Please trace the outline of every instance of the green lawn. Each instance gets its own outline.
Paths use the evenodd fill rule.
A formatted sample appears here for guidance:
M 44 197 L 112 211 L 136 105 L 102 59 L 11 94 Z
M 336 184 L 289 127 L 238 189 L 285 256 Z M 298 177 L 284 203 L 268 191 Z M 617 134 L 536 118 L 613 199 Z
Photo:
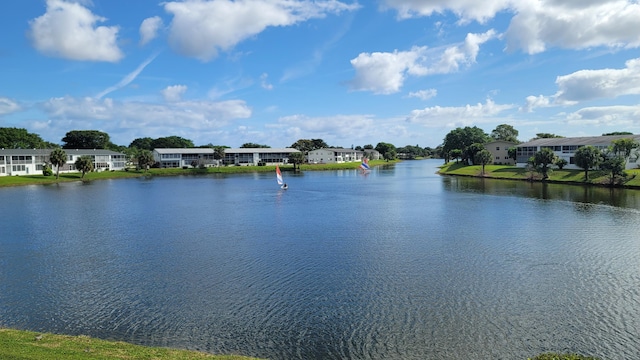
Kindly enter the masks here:
M 583 170 L 566 170 L 552 169 L 549 173 L 549 177 L 548 182 L 552 182 L 585 185 L 607 185 L 609 182 L 609 178 L 606 173 L 599 171 L 589 170 L 589 180 L 585 182 Z M 541 176 L 536 173 L 528 172 L 525 168 L 505 165 L 486 165 L 484 177 L 501 179 L 522 180 L 541 180 Z M 439 173 L 447 175 L 472 176 L 482 176 L 482 166 L 478 165 L 465 165 L 461 163 L 451 162 L 440 167 Z M 640 169 L 633 169 L 625 171 L 628 175 L 627 179 L 622 186 L 624 187 L 640 189 Z
M 58 335 L 8 329 L 0 329 L 0 359 L 7 360 L 38 360 L 45 359 L 68 360 L 108 360 L 117 359 L 130 360 L 134 359 L 175 360 L 207 359 L 216 360 L 243 360 L 256 359 L 235 355 L 215 355 L 199 352 L 164 348 L 139 346 L 123 342 L 106 341 L 85 336 L 76 336 Z
M 83 180 L 80 173 L 62 173 L 57 180 L 55 174 L 51 176 L 43 176 L 42 174 L 14 176 L 0 176 L 0 187 L 41 184 L 53 184 L 62 182 L 81 181 L 88 181 L 106 179 L 126 178 L 150 176 L 195 175 L 210 174 L 214 174 L 218 173 L 223 174 L 265 172 L 275 172 L 275 166 L 223 166 L 200 169 L 196 168 L 183 169 L 181 168 L 152 168 L 147 172 L 141 170 L 92 172 L 86 174 Z M 300 171 L 328 170 L 351 169 L 358 169 L 360 162 L 351 162 L 353 163 L 329 164 L 304 164 L 300 166 Z M 371 167 L 386 164 L 390 164 L 398 161 L 372 160 L 369 163 Z M 293 165 L 284 165 L 279 167 L 284 171 L 293 171 Z

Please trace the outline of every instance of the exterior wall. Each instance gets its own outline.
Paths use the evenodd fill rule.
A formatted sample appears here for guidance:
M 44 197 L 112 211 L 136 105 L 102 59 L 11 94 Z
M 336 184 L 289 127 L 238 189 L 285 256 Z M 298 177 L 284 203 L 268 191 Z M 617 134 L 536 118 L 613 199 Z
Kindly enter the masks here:
M 25 175 L 42 174 L 43 168 L 45 163 L 50 163 L 49 155 L 53 149 L 2 149 L 0 152 L 0 176 L 8 176 Z M 126 162 L 126 155 L 108 150 L 90 149 L 64 149 L 67 154 L 67 163 L 60 167 L 59 173 L 77 172 L 74 165 L 75 161 L 82 156 L 90 156 L 94 164 L 94 171 L 121 170 L 125 168 Z M 56 167 L 52 167 L 54 174 L 57 170 Z
M 508 149 L 518 144 L 506 141 L 494 141 L 488 143 L 484 145 L 485 149 L 492 153 L 493 159 L 493 164 L 499 164 L 514 165 L 516 160 L 509 158 Z
M 218 161 L 214 159 L 214 149 L 210 148 L 190 148 L 186 149 L 182 148 L 178 149 L 167 149 L 164 148 L 160 149 L 154 149 L 153 153 L 154 161 L 162 168 L 170 168 L 193 167 L 192 163 L 196 162 L 198 166 L 202 165 L 208 167 L 218 165 Z
M 612 143 L 615 140 L 623 138 L 631 138 L 640 143 L 640 135 L 618 135 L 616 136 L 601 136 L 591 137 L 569 138 L 539 139 L 524 143 L 517 146 L 517 156 L 516 165 L 522 167 L 526 166 L 528 159 L 543 148 L 550 148 L 558 158 L 566 159 L 567 163 L 564 169 L 582 169 L 575 164 L 575 153 L 579 147 L 590 145 L 602 150 L 607 149 Z M 632 154 L 626 164 L 626 169 L 632 169 L 640 166 L 640 158 L 636 155 Z
M 225 150 L 224 163 L 228 165 L 247 166 L 256 166 L 260 164 L 269 165 L 277 165 L 287 164 L 289 160 L 289 156 L 293 153 L 299 153 L 298 150 L 291 148 L 284 148 L 280 149 L 274 148 L 229 148 Z
M 363 155 L 364 157 L 364 152 L 351 149 L 329 148 L 324 149 L 320 149 L 314 150 L 309 152 L 307 157 L 309 163 L 316 163 L 325 164 L 334 163 L 357 162 L 362 161 Z
M 269 148 L 252 148 L 224 149 L 225 153 L 224 159 L 216 160 L 214 157 L 215 150 L 210 148 L 182 148 L 178 149 L 154 149 L 153 153 L 155 162 L 161 167 L 192 167 L 192 164 L 195 160 L 199 165 L 210 166 L 217 166 L 222 162 L 227 165 L 254 166 L 261 164 L 269 165 L 286 164 L 290 155 L 300 151 L 290 148 L 279 149 Z

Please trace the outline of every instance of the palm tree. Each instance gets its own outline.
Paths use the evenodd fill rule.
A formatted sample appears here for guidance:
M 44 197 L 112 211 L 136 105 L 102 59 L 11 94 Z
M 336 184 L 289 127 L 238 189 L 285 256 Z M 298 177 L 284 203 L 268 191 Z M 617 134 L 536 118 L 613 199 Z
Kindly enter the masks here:
M 49 156 L 51 164 L 56 167 L 56 179 L 60 178 L 59 177 L 59 171 L 61 166 L 62 166 L 66 163 L 67 159 L 67 155 L 65 151 L 64 150 L 60 148 L 56 148 L 51 152 Z
M 154 163 L 153 153 L 151 151 L 147 150 L 140 150 L 137 156 L 138 166 L 143 169 L 146 172 L 149 166 L 153 165 Z
M 82 173 L 81 179 L 82 177 L 83 179 L 86 173 L 91 171 L 94 169 L 93 162 L 92 158 L 89 156 L 81 156 L 76 160 L 74 164 L 77 170 L 81 171 Z

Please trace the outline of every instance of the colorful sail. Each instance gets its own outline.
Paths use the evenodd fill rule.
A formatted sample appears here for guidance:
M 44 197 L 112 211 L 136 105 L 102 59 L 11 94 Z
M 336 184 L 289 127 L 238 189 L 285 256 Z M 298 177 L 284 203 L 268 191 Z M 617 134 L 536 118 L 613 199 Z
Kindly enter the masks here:
M 362 162 L 360 166 L 360 168 L 364 171 L 366 171 L 370 169 L 368 162 L 368 159 L 365 157 L 363 157 Z
M 276 176 L 278 185 L 284 185 L 284 183 L 282 175 L 278 165 L 276 165 Z

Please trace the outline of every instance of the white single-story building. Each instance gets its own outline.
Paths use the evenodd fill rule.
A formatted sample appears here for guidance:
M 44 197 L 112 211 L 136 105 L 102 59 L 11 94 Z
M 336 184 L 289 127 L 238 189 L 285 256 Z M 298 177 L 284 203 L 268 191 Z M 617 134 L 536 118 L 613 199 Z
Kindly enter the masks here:
M 576 137 L 570 138 L 546 138 L 538 139 L 523 143 L 517 145 L 516 166 L 525 167 L 529 159 L 537 152 L 544 148 L 549 148 L 553 150 L 556 156 L 566 160 L 568 164 L 565 169 L 581 169 L 575 163 L 574 155 L 578 148 L 589 145 L 593 146 L 601 150 L 607 149 L 616 140 L 626 138 L 630 138 L 640 143 L 640 135 L 612 135 L 610 136 Z M 627 160 L 626 169 L 637 168 L 640 164 L 638 154 L 633 154 Z
M 308 162 L 312 164 L 327 164 L 334 163 L 357 162 L 361 161 L 365 153 L 363 151 L 351 149 L 339 148 L 324 148 L 313 150 L 308 152 Z
M 42 174 L 45 163 L 50 164 L 49 156 L 53 149 L 0 149 L 0 176 L 30 175 L 37 174 Z M 74 164 L 77 159 L 82 156 L 88 156 L 92 158 L 94 167 L 94 171 L 121 170 L 125 168 L 126 162 L 126 155 L 109 150 L 99 149 L 63 149 L 67 155 L 67 163 L 60 168 L 60 173 L 71 172 L 77 172 Z M 54 174 L 58 169 L 53 167 Z
M 504 165 L 515 165 L 515 160 L 509 157 L 508 149 L 517 145 L 515 142 L 505 141 L 501 140 L 497 140 L 484 144 L 485 149 L 492 153 L 493 159 L 493 164 Z
M 289 156 L 293 153 L 299 153 L 297 149 L 289 148 L 224 148 L 224 159 L 218 160 L 214 158 L 214 148 L 158 148 L 153 150 L 154 160 L 161 167 L 167 168 L 186 167 L 198 166 L 202 165 L 207 167 L 219 165 L 223 164 L 228 165 L 235 165 L 256 166 L 260 164 L 269 165 L 284 164 L 288 163 Z

